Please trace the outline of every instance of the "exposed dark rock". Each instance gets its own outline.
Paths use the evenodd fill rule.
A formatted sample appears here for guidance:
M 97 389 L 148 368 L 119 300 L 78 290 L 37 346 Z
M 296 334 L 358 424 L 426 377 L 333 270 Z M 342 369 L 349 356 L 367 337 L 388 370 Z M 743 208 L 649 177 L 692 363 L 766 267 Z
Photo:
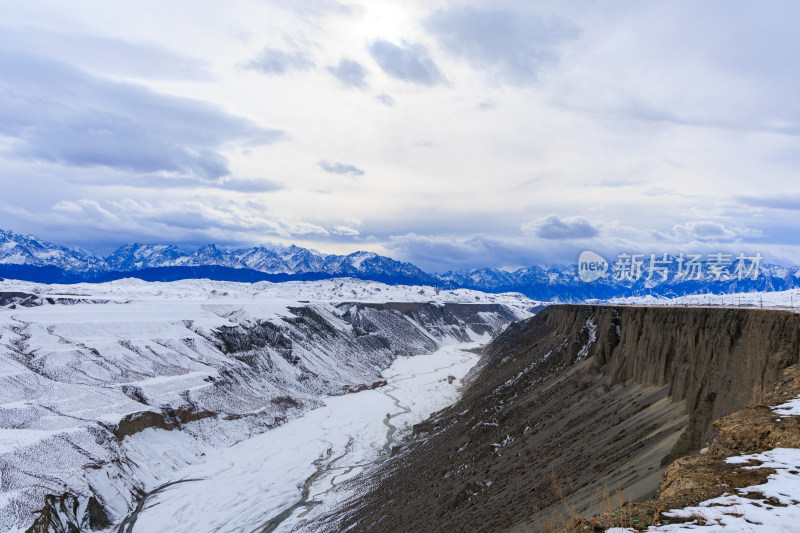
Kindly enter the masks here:
M 124 385 L 120 388 L 124 394 L 133 400 L 145 405 L 149 405 L 149 403 L 140 387 L 132 385 Z
M 133 435 L 146 429 L 153 428 L 168 430 L 180 429 L 184 425 L 190 422 L 217 416 L 214 412 L 204 410 L 198 411 L 189 406 L 175 409 L 163 406 L 161 412 L 149 411 L 144 411 L 130 414 L 123 417 L 114 429 L 114 433 L 120 441 L 127 436 Z
M 37 294 L 18 292 L 1 291 L 0 294 L 0 307 L 7 306 L 14 310 L 17 306 L 28 307 L 38 307 L 46 304 L 55 305 L 96 304 L 103 304 L 108 303 L 108 300 L 98 299 L 90 299 L 79 297 L 60 296 L 60 297 L 47 296 L 43 297 Z
M 232 354 L 269 346 L 279 351 L 292 351 L 292 341 L 286 337 L 280 327 L 268 321 L 259 321 L 251 327 L 247 328 L 240 326 L 233 327 L 225 326 L 217 327 L 216 334 L 221 343 L 218 348 L 225 353 Z
M 21 292 L 0 292 L 0 306 L 8 306 L 12 305 L 16 306 L 31 307 L 41 305 L 41 300 L 38 295 Z
M 25 533 L 76 533 L 106 529 L 112 525 L 105 509 L 95 497 L 91 496 L 87 498 L 77 496 L 66 492 L 58 496 L 51 495 L 45 496 L 45 505 L 39 512 L 32 526 L 27 529 Z
M 288 310 L 296 316 L 291 318 L 284 317 L 283 320 L 289 323 L 298 324 L 304 324 L 309 327 L 317 333 L 327 334 L 329 336 L 336 336 L 338 332 L 326 321 L 327 320 L 311 307 L 288 307 Z
M 299 401 L 294 398 L 290 396 L 279 396 L 271 400 L 272 403 L 280 405 L 295 408 L 299 408 L 303 406 Z
M 362 384 L 354 386 L 347 385 L 343 386 L 343 391 L 346 393 L 355 393 L 360 392 L 366 390 L 370 390 L 385 386 L 389 383 L 385 380 L 381 380 L 374 382 L 370 385 Z

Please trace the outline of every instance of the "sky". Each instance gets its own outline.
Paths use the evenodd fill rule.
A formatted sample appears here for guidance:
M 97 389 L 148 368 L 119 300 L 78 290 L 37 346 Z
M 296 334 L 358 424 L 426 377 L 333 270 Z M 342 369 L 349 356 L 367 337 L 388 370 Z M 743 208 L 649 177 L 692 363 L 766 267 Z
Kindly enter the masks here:
M 211 242 L 223 247 L 296 244 L 326 253 L 373 251 L 435 271 L 480 267 L 512 268 L 547 263 L 573 263 L 584 248 L 604 253 L 758 252 L 775 263 L 800 264 L 800 53 L 800 3 L 787 1 L 634 2 L 544 1 L 505 2 L 276 0 L 58 1 L 5 2 L 0 31 L 0 227 L 105 254 L 127 242 L 170 243 L 189 249 Z

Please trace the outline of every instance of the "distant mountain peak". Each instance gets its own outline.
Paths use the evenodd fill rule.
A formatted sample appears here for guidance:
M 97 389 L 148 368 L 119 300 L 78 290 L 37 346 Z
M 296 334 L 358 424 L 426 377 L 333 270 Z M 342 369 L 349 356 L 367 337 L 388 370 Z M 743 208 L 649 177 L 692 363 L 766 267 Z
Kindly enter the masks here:
M 264 273 L 294 275 L 318 273 L 333 276 L 353 276 L 390 281 L 394 279 L 410 282 L 433 283 L 435 279 L 412 265 L 381 256 L 373 252 L 359 251 L 345 256 L 324 254 L 294 245 L 269 247 L 261 246 L 233 250 L 221 249 L 214 243 L 205 244 L 193 252 L 186 252 L 173 245 L 133 243 L 125 244 L 104 258 L 84 252 L 72 251 L 67 248 L 41 240 L 33 236 L 25 237 L 6 230 L 0 230 L 0 263 L 34 266 L 54 266 L 74 274 L 88 272 L 133 272 L 144 269 L 189 266 L 217 266 L 241 269 L 249 269 Z M 56 261 L 62 255 L 64 259 Z

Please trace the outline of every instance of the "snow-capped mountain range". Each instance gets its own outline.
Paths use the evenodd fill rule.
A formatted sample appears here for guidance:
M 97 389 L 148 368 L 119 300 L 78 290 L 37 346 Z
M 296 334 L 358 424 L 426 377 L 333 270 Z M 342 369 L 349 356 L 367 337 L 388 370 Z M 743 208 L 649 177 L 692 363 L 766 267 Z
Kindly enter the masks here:
M 211 244 L 189 253 L 173 245 L 161 244 L 126 244 L 106 257 L 98 257 L 84 250 L 72 249 L 36 238 L 0 230 L 0 277 L 48 283 L 100 282 L 131 277 L 154 281 L 200 278 L 242 282 L 306 280 L 348 277 L 394 284 L 425 285 L 449 289 L 466 288 L 492 293 L 519 292 L 534 299 L 569 301 L 647 295 L 671 297 L 689 294 L 785 290 L 800 286 L 800 268 L 761 264 L 756 278 L 702 276 L 699 280 L 680 276 L 676 262 L 672 261 L 663 276 L 646 272 L 638 279 L 618 279 L 613 274 L 588 284 L 580 279 L 577 265 L 551 265 L 525 267 L 512 272 L 491 268 L 450 271 L 442 274 L 428 273 L 408 262 L 402 262 L 371 252 L 360 251 L 347 255 L 326 255 L 293 245 L 286 247 L 255 247 L 232 250 L 221 249 Z M 699 263 L 704 272 L 711 263 L 708 258 Z M 728 272 L 733 272 L 735 265 L 731 264 Z
M 195 266 L 217 266 L 242 269 L 248 269 L 271 274 L 290 274 L 325 273 L 337 276 L 356 276 L 361 273 L 388 274 L 423 278 L 427 276 L 423 271 L 409 263 L 404 263 L 370 252 L 357 252 L 345 256 L 317 254 L 307 249 L 295 246 L 272 248 L 256 247 L 233 250 L 223 250 L 210 243 L 188 254 L 174 245 L 133 243 L 124 245 L 105 258 L 97 257 L 86 251 L 73 249 L 38 239 L 33 235 L 24 236 L 8 231 L 0 230 L 0 264 L 5 265 L 49 266 L 76 273 L 128 272 L 152 268 Z

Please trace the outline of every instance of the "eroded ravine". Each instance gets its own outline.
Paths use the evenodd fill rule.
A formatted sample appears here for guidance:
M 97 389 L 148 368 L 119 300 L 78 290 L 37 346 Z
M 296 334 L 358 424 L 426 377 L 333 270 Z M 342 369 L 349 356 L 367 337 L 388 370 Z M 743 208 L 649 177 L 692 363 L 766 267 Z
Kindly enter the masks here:
M 390 456 L 392 448 L 400 444 L 411 425 L 455 401 L 459 394 L 457 385 L 448 382 L 447 376 L 463 377 L 478 360 L 473 343 L 448 346 L 427 355 L 400 358 L 384 373 L 389 383 L 385 387 L 327 399 L 327 405 L 253 439 L 262 441 L 258 446 L 218 452 L 224 456 L 225 468 L 204 472 L 199 466 L 180 475 L 205 478 L 199 487 L 178 486 L 154 496 L 142 511 L 135 530 L 145 530 L 149 524 L 166 521 L 177 530 L 188 531 L 203 524 L 209 529 L 224 531 L 242 530 L 245 523 L 251 524 L 243 530 L 261 532 L 288 531 L 323 501 L 332 490 L 361 470 Z M 230 492 L 242 492 L 237 506 L 246 510 L 234 515 L 230 506 L 203 492 L 220 490 L 238 467 L 237 462 L 254 462 L 253 455 L 274 449 L 269 434 L 274 433 L 274 441 L 321 442 L 320 450 L 309 457 L 307 449 L 274 454 L 254 467 L 263 469 L 263 476 L 250 478 L 272 490 L 271 483 L 282 483 L 284 493 L 288 495 L 292 489 L 298 492 L 296 501 L 287 504 L 285 497 L 274 507 L 269 493 L 245 492 L 244 486 L 254 484 L 244 480 Z M 292 473 L 313 466 L 311 474 L 299 479 L 275 474 L 268 462 L 293 461 L 298 464 Z M 206 513 L 212 523 L 204 523 L 198 514 Z M 192 493 L 206 499 L 203 503 L 193 501 Z M 233 498 L 220 492 L 220 500 Z M 225 522 L 226 513 L 232 518 L 230 523 Z M 304 457 L 308 457 L 305 468 L 301 463 Z

